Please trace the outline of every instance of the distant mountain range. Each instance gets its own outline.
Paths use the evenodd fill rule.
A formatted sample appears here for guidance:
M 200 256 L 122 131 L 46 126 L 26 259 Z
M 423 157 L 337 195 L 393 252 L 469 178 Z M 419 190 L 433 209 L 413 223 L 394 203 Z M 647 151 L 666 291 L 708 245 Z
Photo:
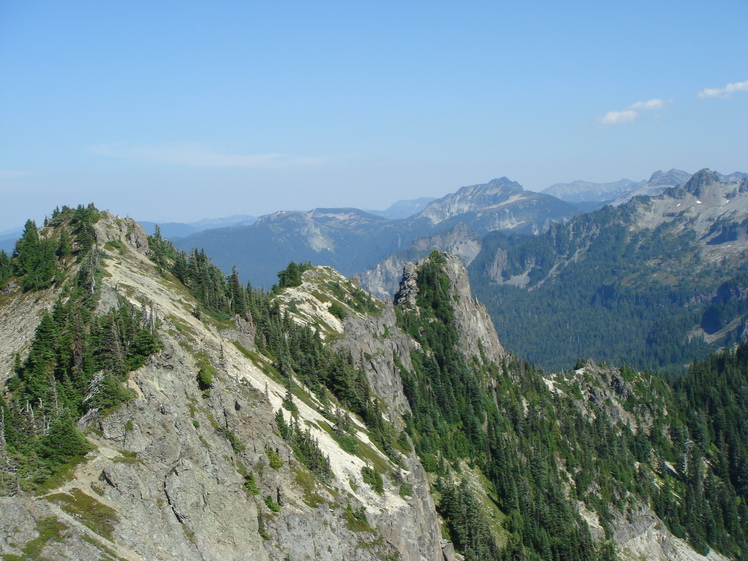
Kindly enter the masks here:
M 637 196 L 644 195 L 657 195 L 672 187 L 684 186 L 692 176 L 686 172 L 675 168 L 665 172 L 656 170 L 649 179 L 636 182 L 626 179 L 608 183 L 598 183 L 578 180 L 570 183 L 557 183 L 546 188 L 541 192 L 551 195 L 567 202 L 582 205 L 592 203 L 601 203 L 618 205 Z M 741 172 L 735 172 L 728 175 L 718 174 L 721 181 L 727 183 L 738 182 L 746 178 L 748 174 Z
M 744 173 L 725 175 L 702 169 L 681 186 L 668 187 L 657 196 L 639 196 L 617 206 L 610 206 L 551 227 L 544 235 L 528 238 L 494 232 L 482 238 L 482 252 L 471 262 L 470 271 L 474 292 L 487 306 L 502 339 L 511 348 L 547 368 L 570 368 L 580 356 L 619 363 L 625 362 L 639 368 L 667 368 L 679 371 L 688 362 L 717 348 L 741 341 L 748 333 L 748 179 Z
M 373 210 L 367 210 L 366 212 L 392 220 L 398 220 L 407 218 L 421 211 L 429 203 L 436 199 L 433 197 L 423 197 L 418 199 L 408 200 L 401 200 L 393 204 L 387 209 L 383 211 Z
M 149 235 L 153 235 L 158 224 L 162 236 L 169 239 L 185 237 L 206 230 L 244 225 L 252 225 L 257 219 L 257 217 L 246 215 L 235 215 L 230 217 L 211 219 L 203 219 L 199 221 L 188 223 L 168 222 L 170 223 L 160 223 L 144 221 L 141 224 Z
M 6 253 L 10 254 L 15 246 L 16 240 L 22 235 L 23 229 L 19 227 L 7 230 L 0 232 L 0 250 L 6 251 Z
M 484 184 L 465 186 L 439 199 L 400 200 L 384 211 L 368 212 L 353 208 L 314 209 L 309 211 L 282 211 L 257 218 L 245 215 L 188 223 L 161 223 L 160 232 L 181 250 L 203 249 L 227 275 L 235 265 L 241 277 L 257 287 L 270 288 L 290 261 L 332 266 L 348 277 L 358 275 L 362 286 L 384 299 L 396 293 L 405 263 L 418 261 L 436 249 L 457 255 L 469 269 L 474 292 L 488 307 L 501 336 L 513 350 L 548 368 L 569 368 L 580 356 L 615 362 L 625 360 L 639 367 L 676 368 L 715 348 L 740 340 L 748 331 L 748 219 L 748 174 L 740 171 L 725 175 L 705 169 L 693 175 L 681 170 L 655 171 L 648 180 L 599 183 L 578 181 L 552 185 L 540 193 L 524 190 L 520 184 L 503 176 Z M 10 254 L 21 229 L 0 233 L 0 247 Z M 145 222 L 144 226 L 152 234 L 157 225 Z
M 283 211 L 261 217 L 251 225 L 208 230 L 172 241 L 180 249 L 204 248 L 224 271 L 236 266 L 239 273 L 256 285 L 269 287 L 277 281 L 276 273 L 292 261 L 332 266 L 348 276 L 365 271 L 394 253 L 407 248 L 417 239 L 436 235 L 463 223 L 480 236 L 495 230 L 535 234 L 545 231 L 553 223 L 567 220 L 580 212 L 580 208 L 549 195 L 524 190 L 519 184 L 504 177 L 485 184 L 463 187 L 453 194 L 428 202 L 423 209 L 410 217 L 394 220 L 355 209 L 315 209 L 307 212 Z M 421 203 L 404 201 L 392 206 L 412 209 L 426 202 L 421 199 Z

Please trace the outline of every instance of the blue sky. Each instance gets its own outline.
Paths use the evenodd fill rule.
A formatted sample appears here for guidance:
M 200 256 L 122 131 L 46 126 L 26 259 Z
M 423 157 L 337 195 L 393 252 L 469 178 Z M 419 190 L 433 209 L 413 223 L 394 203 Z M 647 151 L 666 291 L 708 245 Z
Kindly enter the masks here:
M 329 206 L 383 209 L 399 199 L 441 195 L 504 175 L 533 190 L 576 179 L 594 181 L 641 180 L 657 169 L 748 171 L 748 1 L 474 2 L 325 2 L 58 1 L 2 0 L 0 10 L 0 231 L 22 224 L 29 217 L 40 220 L 57 205 L 94 202 L 97 207 L 143 220 L 174 221 Z

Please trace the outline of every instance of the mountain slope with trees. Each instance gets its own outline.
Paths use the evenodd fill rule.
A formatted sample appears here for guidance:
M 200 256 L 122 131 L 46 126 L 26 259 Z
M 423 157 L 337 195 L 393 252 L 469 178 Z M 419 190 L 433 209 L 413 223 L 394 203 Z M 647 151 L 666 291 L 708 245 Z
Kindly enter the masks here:
M 407 268 L 395 301 L 381 302 L 329 267 L 292 262 L 277 275 L 278 283 L 268 292 L 243 283 L 236 269 L 225 276 L 203 251 L 181 252 L 157 232 L 148 239 L 138 224 L 84 207 L 56 212 L 45 228 L 28 227 L 1 289 L 0 311 L 46 308 L 24 338 L 17 338 L 18 325 L 2 322 L 0 339 L 14 356 L 2 355 L 0 553 L 9 558 L 250 559 L 456 560 L 453 549 L 468 561 L 491 559 L 627 559 L 744 560 L 748 549 L 748 488 L 745 428 L 748 416 L 748 354 L 744 347 L 709 357 L 672 382 L 658 374 L 581 362 L 565 372 L 546 372 L 504 350 L 484 308 L 472 298 L 466 270 L 458 257 L 436 251 Z M 69 250 L 55 258 L 52 284 L 23 286 L 30 271 L 20 266 L 45 239 Z
M 740 341 L 744 337 L 748 305 L 745 297 L 748 260 L 748 181 L 724 183 L 719 175 L 704 169 L 693 176 L 684 187 L 673 188 L 656 197 L 640 197 L 616 207 L 611 206 L 552 227 L 546 234 L 531 238 L 492 233 L 484 238 L 482 252 L 469 267 L 476 295 L 485 302 L 504 341 L 517 352 L 548 368 L 569 368 L 581 356 L 615 363 L 626 362 L 638 368 L 681 369 L 695 357 L 703 357 L 711 350 Z

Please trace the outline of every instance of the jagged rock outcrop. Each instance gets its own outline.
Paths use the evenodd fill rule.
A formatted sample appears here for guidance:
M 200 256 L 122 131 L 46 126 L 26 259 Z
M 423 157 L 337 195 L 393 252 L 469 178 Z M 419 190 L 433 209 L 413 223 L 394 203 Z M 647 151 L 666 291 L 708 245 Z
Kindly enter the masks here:
M 498 364 L 505 353 L 492 322 L 484 306 L 473 297 L 466 269 L 461 260 L 454 255 L 444 254 L 445 260 L 443 267 L 449 279 L 454 312 L 454 321 L 459 335 L 460 349 L 467 360 L 483 356 L 490 361 Z M 418 271 L 423 260 L 417 265 L 409 262 L 405 265 L 399 291 L 394 298 L 395 304 L 417 312 Z
M 392 302 L 381 302 L 363 293 L 356 284 L 329 267 L 316 267 L 303 273 L 301 286 L 284 290 L 276 299 L 285 310 L 296 310 L 295 318 L 306 324 L 319 326 L 323 334 L 336 348 L 348 352 L 356 363 L 363 367 L 372 390 L 385 406 L 387 418 L 399 432 L 403 427 L 403 415 L 411 411 L 404 393 L 396 361 L 411 370 L 410 350 L 418 345 L 398 328 Z M 407 508 L 385 508 L 373 517 L 376 526 L 386 540 L 395 545 L 404 560 L 437 559 L 441 558 L 440 529 L 426 474 L 416 455 L 412 454 L 402 458 L 404 470 L 400 474 L 404 482 L 412 487 L 412 495 L 407 502 Z M 354 304 L 359 304 L 366 297 L 376 311 L 365 313 L 357 310 Z M 342 307 L 346 314 L 342 319 L 329 312 L 333 302 Z M 331 284 L 339 289 L 332 295 L 325 291 Z
M 436 235 L 415 240 L 409 248 L 395 253 L 382 261 L 372 268 L 360 274 L 361 283 L 364 288 L 378 297 L 389 301 L 397 291 L 402 275 L 403 268 L 408 261 L 416 262 L 425 257 L 435 249 L 439 251 L 454 254 L 461 258 L 465 266 L 469 265 L 478 254 L 481 248 L 480 236 L 464 223 L 460 222 L 453 227 Z
M 473 357 L 485 356 L 490 362 L 499 363 L 505 352 L 499 340 L 495 329 L 485 307 L 473 297 L 466 269 L 461 260 L 455 256 L 446 255 L 445 271 L 449 277 L 453 294 L 455 321 L 460 339 L 460 346 L 464 356 L 469 360 Z

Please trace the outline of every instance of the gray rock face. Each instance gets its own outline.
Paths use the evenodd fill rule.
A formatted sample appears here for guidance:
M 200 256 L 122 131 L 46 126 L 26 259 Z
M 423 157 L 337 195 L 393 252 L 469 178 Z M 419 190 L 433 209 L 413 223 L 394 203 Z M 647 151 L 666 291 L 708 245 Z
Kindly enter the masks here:
M 447 260 L 444 269 L 450 280 L 453 296 L 455 321 L 460 339 L 460 346 L 463 354 L 468 361 L 473 357 L 479 357 L 483 356 L 490 361 L 498 364 L 506 353 L 499 341 L 497 333 L 484 305 L 473 298 L 467 272 L 461 260 L 454 255 L 447 255 Z
M 402 428 L 400 417 L 410 410 L 402 388 L 402 383 L 395 364 L 395 357 L 408 369 L 412 369 L 410 358 L 410 351 L 415 345 L 411 338 L 397 329 L 394 308 L 392 302 L 387 302 L 380 314 L 372 314 L 364 316 L 349 314 L 344 321 L 344 338 L 334 343 L 336 348 L 348 351 L 357 363 L 363 367 L 371 387 L 378 397 L 386 404 L 389 418 L 398 428 Z
M 246 357 L 232 342 L 249 349 L 254 329 L 249 318 L 234 318 L 235 328 L 192 316 L 195 302 L 170 286 L 147 258 L 143 232 L 125 220 L 105 217 L 95 226 L 99 244 L 118 239 L 126 246 L 106 259 L 101 302 L 108 309 L 120 294 L 140 305 L 143 300 L 158 320 L 163 350 L 130 376 L 128 384 L 137 397 L 106 415 L 90 414 L 79 425 L 95 448 L 62 485 L 39 498 L 19 496 L 0 498 L 0 555 L 24 555 L 33 547 L 41 558 L 87 560 L 117 557 L 131 561 L 258 560 L 378 561 L 396 557 L 407 561 L 441 560 L 440 529 L 426 474 L 415 455 L 402 458 L 400 469 L 369 443 L 364 427 L 359 427 L 359 438 L 388 470 L 384 475 L 384 493 L 376 494 L 362 479 L 361 469 L 368 461 L 345 453 L 324 429 L 326 421 L 314 406 L 298 401 L 298 424 L 309 428 L 330 460 L 334 476 L 328 484 L 318 481 L 298 460 L 278 432 L 274 415 L 281 409 L 285 388 L 265 374 L 263 359 Z M 348 345 L 354 356 L 361 357 L 374 390 L 386 405 L 395 426 L 402 426 L 401 414 L 408 409 L 393 358 L 398 355 L 409 368 L 410 340 L 396 329 L 394 309 L 390 304 L 377 314 L 348 317 L 343 345 Z M 30 323 L 0 323 L 0 341 L 21 353 L 28 347 L 38 316 L 55 301 L 51 291 L 47 297 L 28 301 L 21 293 L 8 295 L 14 303 L 8 309 L 24 314 Z M 217 371 L 209 394 L 197 387 L 198 360 L 208 360 Z M 1 355 L 0 370 L 6 378 L 12 365 L 13 355 Z M 369 524 L 353 524 L 351 512 L 362 507 Z M 411 485 L 412 494 L 404 498 L 399 495 L 400 480 Z M 255 495 L 245 484 L 245 475 L 252 475 L 259 493 Z M 19 326 L 25 326 L 22 338 L 16 334 Z M 271 454 L 282 462 L 271 464 Z
M 96 242 L 102 245 L 109 241 L 124 241 L 131 248 L 142 254 L 148 253 L 148 241 L 146 232 L 140 224 L 131 218 L 121 218 L 117 217 L 113 219 L 107 217 L 99 221 L 95 226 L 95 230 Z

